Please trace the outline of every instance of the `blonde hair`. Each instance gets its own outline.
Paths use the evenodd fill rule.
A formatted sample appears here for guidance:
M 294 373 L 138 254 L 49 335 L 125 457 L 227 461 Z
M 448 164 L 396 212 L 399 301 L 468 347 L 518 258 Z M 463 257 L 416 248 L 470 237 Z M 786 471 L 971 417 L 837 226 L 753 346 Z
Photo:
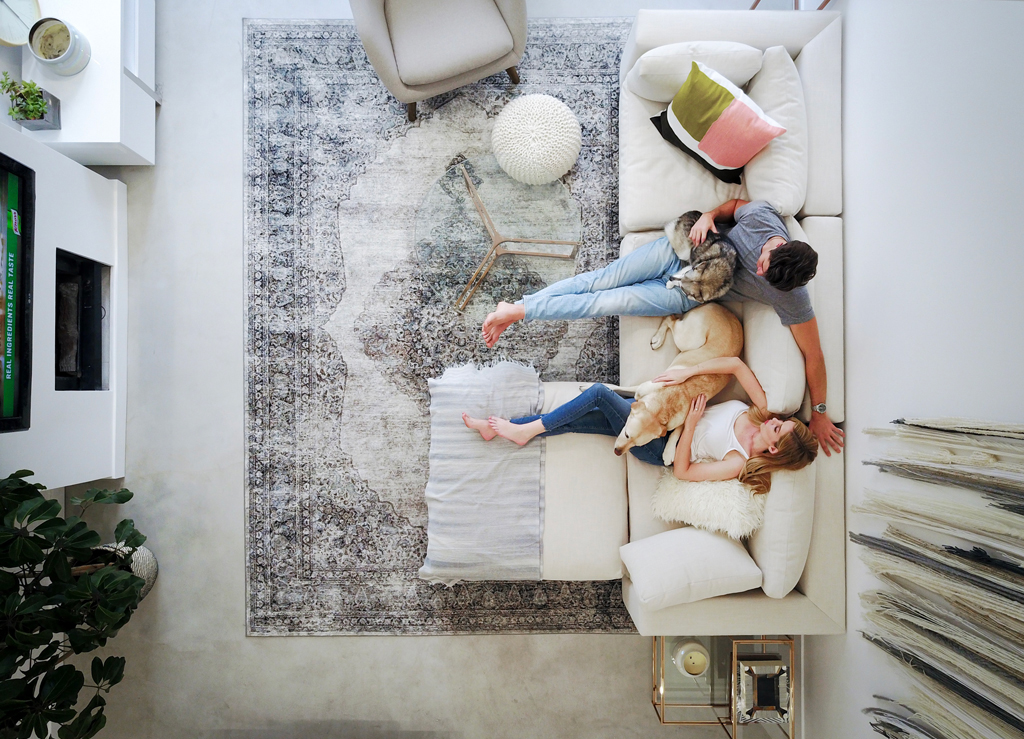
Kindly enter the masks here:
M 740 481 L 750 486 L 755 494 L 765 494 L 771 489 L 771 473 L 778 470 L 799 470 L 813 462 L 816 457 L 818 449 L 817 440 L 807 427 L 796 418 L 791 418 L 795 425 L 793 431 L 781 437 L 777 445 L 777 452 L 772 454 L 765 451 L 752 456 L 746 462 L 738 477 Z M 759 426 L 767 420 L 779 416 L 752 406 L 747 412 L 751 421 Z

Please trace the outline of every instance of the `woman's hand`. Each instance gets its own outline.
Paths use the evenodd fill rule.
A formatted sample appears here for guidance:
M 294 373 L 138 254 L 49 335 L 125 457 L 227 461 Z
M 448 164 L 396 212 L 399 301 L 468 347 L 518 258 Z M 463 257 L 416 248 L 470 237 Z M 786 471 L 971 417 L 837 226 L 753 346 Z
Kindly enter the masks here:
M 668 369 L 660 375 L 654 378 L 652 382 L 663 384 L 665 386 L 680 385 L 688 379 L 693 376 L 693 367 L 678 367 Z
M 717 234 L 718 232 L 712 213 L 705 213 L 696 221 L 689 234 L 689 238 L 694 245 L 699 245 L 704 242 L 709 231 L 713 232 Z
M 684 427 L 695 428 L 700 419 L 704 415 L 707 399 L 705 394 L 700 394 L 691 401 L 690 408 L 684 423 Z

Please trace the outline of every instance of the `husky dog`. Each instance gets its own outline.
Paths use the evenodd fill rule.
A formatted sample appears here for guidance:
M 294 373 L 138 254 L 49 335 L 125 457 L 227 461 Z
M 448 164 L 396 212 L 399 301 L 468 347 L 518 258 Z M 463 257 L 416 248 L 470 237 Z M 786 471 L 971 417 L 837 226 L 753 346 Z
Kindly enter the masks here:
M 665 232 L 675 253 L 686 265 L 678 272 L 672 275 L 666 286 L 669 290 L 677 286 L 690 298 L 700 303 L 704 303 L 723 297 L 731 289 L 738 256 L 734 248 L 713 232 L 709 232 L 704 242 L 695 246 L 689 238 L 690 230 L 701 216 L 700 211 L 689 211 L 666 225 Z

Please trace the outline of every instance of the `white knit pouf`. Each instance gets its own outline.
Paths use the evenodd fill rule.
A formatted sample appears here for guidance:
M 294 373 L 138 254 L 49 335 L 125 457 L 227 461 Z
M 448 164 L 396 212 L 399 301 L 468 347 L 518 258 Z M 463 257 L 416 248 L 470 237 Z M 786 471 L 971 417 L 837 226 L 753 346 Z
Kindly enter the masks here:
M 532 185 L 544 184 L 560 178 L 573 166 L 581 151 L 581 127 L 573 112 L 562 102 L 551 96 L 543 94 L 531 94 L 516 98 L 506 105 L 496 119 L 492 134 L 492 149 L 499 165 L 513 179 Z

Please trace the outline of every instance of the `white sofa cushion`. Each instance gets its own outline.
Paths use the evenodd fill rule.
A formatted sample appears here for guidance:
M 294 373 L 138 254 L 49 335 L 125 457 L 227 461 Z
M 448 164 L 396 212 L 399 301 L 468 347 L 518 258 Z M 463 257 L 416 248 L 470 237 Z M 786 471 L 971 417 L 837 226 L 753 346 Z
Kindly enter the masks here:
M 664 140 L 650 119 L 665 110 L 665 104 L 643 99 L 623 86 L 620 93 L 619 198 L 620 233 L 662 229 L 667 222 L 690 210 L 707 211 L 733 198 L 747 199 L 745 188 L 741 185 L 724 183 L 691 158 Z
M 755 588 L 761 584 L 761 571 L 741 544 L 723 535 L 688 527 L 669 531 L 627 544 L 620 549 L 621 557 L 642 604 L 653 610 Z
M 845 548 L 836 545 L 846 540 L 845 509 L 845 484 L 844 467 L 847 454 L 833 454 L 827 457 L 820 450 L 815 462 L 815 495 L 813 524 L 807 560 L 796 589 L 808 596 L 832 619 L 841 626 L 844 622 L 846 601 L 844 579 L 835 575 L 845 571 Z
M 746 301 L 743 308 L 744 342 L 743 358 L 758 379 L 766 393 L 769 411 L 785 415 L 792 415 L 800 409 L 805 393 L 806 380 L 803 356 L 789 328 L 783 325 L 775 310 L 770 306 L 754 301 Z M 787 216 L 784 220 L 791 239 L 807 241 L 806 234 L 794 218 Z
M 622 576 L 619 548 L 628 541 L 627 523 L 626 460 L 613 454 L 614 438 L 587 434 L 564 434 L 546 438 L 544 469 L 544 505 L 542 547 L 542 579 L 547 580 L 601 580 L 616 579 Z M 545 382 L 542 412 L 547 412 L 577 396 L 588 385 L 575 382 Z
M 648 100 L 667 103 L 671 101 L 688 76 L 692 61 L 701 62 L 716 71 L 734 84 L 743 87 L 762 66 L 762 51 L 749 45 L 727 41 L 696 41 L 665 45 L 651 50 L 641 56 L 627 75 L 626 84 L 632 92 Z
M 802 574 L 810 546 L 815 502 L 815 462 L 801 470 L 776 472 L 772 474 L 772 486 L 767 496 L 764 525 L 748 539 L 749 552 L 763 574 L 762 590 L 771 598 L 783 598 L 795 587 Z
M 800 409 L 805 394 L 805 370 L 803 356 L 788 327 L 784 326 L 772 306 L 749 300 L 744 306 L 743 316 L 744 340 L 743 359 L 751 369 L 765 391 L 770 412 L 785 415 L 792 415 Z
M 803 85 L 807 113 L 808 135 L 808 171 L 807 190 L 802 215 L 833 216 L 842 213 L 842 19 L 837 18 L 804 46 L 794 61 Z
M 748 88 L 748 96 L 772 119 L 786 130 L 749 161 L 744 169 L 744 181 L 750 200 L 767 200 L 782 215 L 795 215 L 803 206 L 806 194 L 808 171 L 808 132 L 803 90 L 796 66 L 784 47 L 774 46 L 765 51 L 761 70 L 753 77 Z
M 830 419 L 837 424 L 845 419 L 844 384 L 844 339 L 843 292 L 843 223 L 840 217 L 808 217 L 799 222 L 806 241 L 818 252 L 819 260 L 816 275 L 807 286 L 817 321 L 820 340 L 826 368 L 827 380 L 826 403 Z M 806 393 L 799 416 L 805 420 L 810 418 L 810 396 Z

